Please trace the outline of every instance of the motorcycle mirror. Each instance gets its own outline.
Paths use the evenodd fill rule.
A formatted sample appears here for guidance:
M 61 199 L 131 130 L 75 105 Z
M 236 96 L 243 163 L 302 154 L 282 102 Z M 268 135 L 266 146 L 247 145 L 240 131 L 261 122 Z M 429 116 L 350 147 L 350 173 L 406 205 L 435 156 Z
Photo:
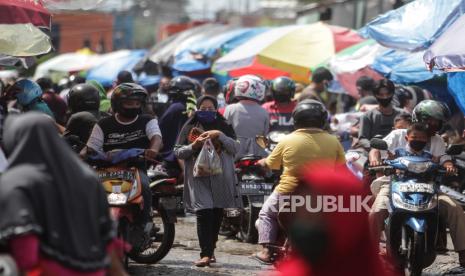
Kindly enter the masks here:
M 464 145 L 462 144 L 456 144 L 452 145 L 449 145 L 446 151 L 447 154 L 450 155 L 458 155 L 462 153 L 464 149 Z
M 370 141 L 370 147 L 375 149 L 382 150 L 387 150 L 388 148 L 388 147 L 387 143 L 383 140 L 379 138 L 372 138 Z

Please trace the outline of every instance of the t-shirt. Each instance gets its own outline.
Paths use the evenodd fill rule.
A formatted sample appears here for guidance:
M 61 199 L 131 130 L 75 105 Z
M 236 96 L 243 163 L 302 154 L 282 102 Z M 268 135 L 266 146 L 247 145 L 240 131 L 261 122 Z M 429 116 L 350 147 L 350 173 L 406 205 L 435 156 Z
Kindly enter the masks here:
M 247 104 L 241 102 L 233 104 L 226 107 L 224 114 L 224 116 L 228 122 L 233 127 L 237 137 L 254 138 L 258 135 L 267 135 L 269 128 L 269 116 L 267 111 L 258 104 Z
M 407 148 L 408 143 L 405 138 L 407 134 L 407 129 L 397 129 L 390 132 L 383 140 L 388 144 L 388 149 L 391 153 L 395 153 L 395 150 L 399 148 Z M 451 159 L 449 155 L 445 155 L 446 147 L 444 142 L 440 136 L 436 134 L 436 135 L 432 136 L 426 146 L 424 150 L 432 154 L 433 157 L 440 158 L 441 163 Z
M 266 162 L 267 166 L 272 169 L 279 170 L 282 166 L 283 170 L 276 192 L 285 194 L 293 192 L 298 187 L 300 170 L 303 165 L 316 161 L 325 161 L 334 162 L 335 165 L 345 163 L 345 158 L 344 151 L 342 146 L 336 137 L 320 129 L 298 129 L 285 137 L 279 142 L 271 154 L 267 157 Z
M 87 143 L 87 146 L 92 149 L 99 152 L 105 152 L 117 149 L 141 148 L 145 149 L 149 148 L 151 139 L 156 135 L 161 137 L 161 133 L 158 124 L 157 120 L 148 115 L 141 115 L 135 118 L 132 122 L 124 123 L 119 120 L 116 115 L 114 116 L 101 119 L 94 127 Z
M 263 104 L 262 107 L 269 113 L 270 127 L 270 131 L 285 131 L 292 132 L 294 129 L 294 124 L 292 116 L 292 113 L 297 103 L 296 102 L 282 103 L 278 103 L 273 101 Z
M 240 143 L 240 149 L 236 156 L 236 160 L 248 154 L 265 157 L 266 153 L 263 149 L 259 147 L 255 140 L 257 136 L 267 136 L 269 129 L 269 116 L 267 111 L 258 104 L 250 103 L 252 104 L 239 102 L 226 107 L 224 114 L 224 116 L 228 122 L 233 128 Z
M 401 109 L 393 108 L 393 112 L 389 115 L 385 115 L 380 112 L 378 108 L 369 111 L 364 114 L 361 118 L 360 122 L 359 139 L 361 140 L 365 139 L 365 141 L 371 139 L 377 135 L 382 135 L 383 137 L 387 135 L 392 131 L 395 117 L 399 114 L 403 112 Z

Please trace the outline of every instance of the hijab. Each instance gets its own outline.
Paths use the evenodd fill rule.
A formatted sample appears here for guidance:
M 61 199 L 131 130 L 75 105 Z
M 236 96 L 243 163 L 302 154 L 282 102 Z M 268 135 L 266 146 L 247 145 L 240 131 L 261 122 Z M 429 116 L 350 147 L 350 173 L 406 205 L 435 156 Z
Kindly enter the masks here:
M 228 124 L 226 120 L 221 114 L 217 112 L 216 117 L 214 121 L 210 123 L 201 123 L 198 119 L 196 115 L 192 116 L 185 124 L 182 129 L 178 137 L 176 145 L 183 145 L 190 144 L 188 137 L 191 130 L 195 127 L 200 127 L 205 131 L 214 130 L 218 130 L 222 132 L 227 136 L 231 138 L 236 139 L 235 133 L 231 125 Z M 218 103 L 216 98 L 208 95 L 204 95 L 197 100 L 197 109 L 199 109 L 204 100 L 208 100 L 212 101 L 216 110 L 218 107 Z
M 106 252 L 106 246 L 113 237 L 113 229 L 105 193 L 94 172 L 79 159 L 59 136 L 52 120 L 45 116 L 35 112 L 29 112 L 22 115 L 12 115 L 7 118 L 4 129 L 4 146 L 9 165 L 0 179 L 0 241 L 6 242 L 14 236 L 26 234 L 35 234 L 40 242 L 40 250 L 41 254 L 60 263 L 66 267 L 80 271 L 93 271 L 101 269 L 108 265 L 109 261 Z

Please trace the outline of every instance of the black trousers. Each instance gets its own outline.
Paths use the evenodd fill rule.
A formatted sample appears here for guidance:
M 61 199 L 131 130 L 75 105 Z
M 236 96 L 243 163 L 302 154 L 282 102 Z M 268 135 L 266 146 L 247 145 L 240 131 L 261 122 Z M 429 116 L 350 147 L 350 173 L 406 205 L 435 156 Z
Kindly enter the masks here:
M 219 208 L 215 208 L 213 209 L 203 209 L 196 212 L 197 222 L 197 232 L 200 246 L 201 250 L 200 255 L 201 258 L 206 257 L 211 257 L 214 255 L 214 251 L 218 237 L 223 215 L 223 209 Z

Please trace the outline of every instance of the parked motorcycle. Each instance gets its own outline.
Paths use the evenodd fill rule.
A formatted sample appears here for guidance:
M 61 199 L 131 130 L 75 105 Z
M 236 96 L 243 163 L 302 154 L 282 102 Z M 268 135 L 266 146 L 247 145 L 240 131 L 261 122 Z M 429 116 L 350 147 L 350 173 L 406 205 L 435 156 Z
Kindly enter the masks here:
M 88 162 L 97 169 L 97 174 L 105 189 L 112 216 L 117 223 L 117 230 L 118 236 L 130 245 L 130 250 L 124 252 L 124 261 L 127 267 L 129 258 L 139 263 L 153 264 L 162 259 L 168 253 L 172 246 L 174 239 L 175 230 L 174 225 L 176 221 L 175 210 L 175 201 L 170 192 L 170 186 L 174 187 L 174 183 L 170 180 L 161 181 L 150 184 L 153 195 L 152 223 L 147 224 L 143 230 L 136 221 L 140 215 L 143 207 L 142 186 L 139 171 L 135 166 L 141 162 L 145 162 L 143 149 L 114 150 L 106 154 L 99 154 L 89 157 Z M 150 233 L 150 240 L 144 238 L 144 233 Z
M 438 233 L 438 196 L 444 170 L 427 158 L 415 156 L 406 156 L 390 160 L 385 160 L 383 166 L 369 168 L 374 173 L 381 171 L 391 178 L 390 190 L 389 216 L 386 221 L 385 230 L 387 239 L 386 244 L 388 255 L 411 275 L 421 275 L 423 269 L 431 265 L 436 257 L 436 244 Z M 370 143 L 374 149 L 387 150 L 387 144 L 383 140 L 374 138 Z M 452 155 L 460 153 L 461 149 L 452 147 L 448 149 L 447 154 Z

